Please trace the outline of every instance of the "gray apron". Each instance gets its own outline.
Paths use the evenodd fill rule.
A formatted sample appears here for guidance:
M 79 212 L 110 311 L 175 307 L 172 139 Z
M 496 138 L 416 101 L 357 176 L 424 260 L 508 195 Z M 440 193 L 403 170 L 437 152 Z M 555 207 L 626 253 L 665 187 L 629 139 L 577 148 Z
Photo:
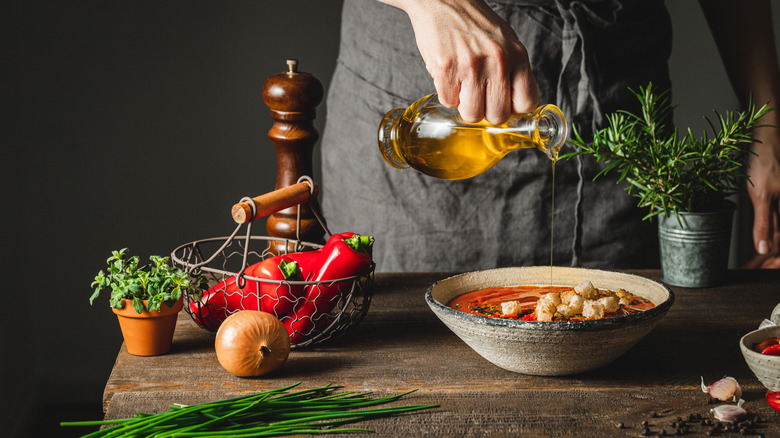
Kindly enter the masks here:
M 374 236 L 377 271 L 459 271 L 511 266 L 546 265 L 550 263 L 552 177 L 550 160 L 538 150 L 513 151 L 489 171 L 470 179 L 457 181 L 438 180 L 410 169 L 400 170 L 385 164 L 377 148 L 376 131 L 383 114 L 394 108 L 405 107 L 420 97 L 436 91 L 418 51 L 410 23 L 404 12 L 372 0 L 344 0 L 339 58 L 326 99 L 327 117 L 321 145 L 323 210 L 332 232 L 350 231 Z M 635 110 L 638 103 L 627 87 L 637 89 L 651 81 L 661 89 L 670 89 L 667 62 L 671 49 L 671 20 L 661 0 L 589 1 L 511 0 L 487 3 L 512 26 L 527 49 L 540 92 L 540 103 L 555 103 L 585 135 L 604 125 L 604 115 L 620 108 Z M 553 263 L 559 265 L 615 268 L 654 267 L 657 263 L 657 235 L 653 224 L 640 220 L 645 212 L 613 177 L 591 181 L 601 167 L 589 156 L 559 161 L 556 166 Z M 566 145 L 561 153 L 573 150 Z

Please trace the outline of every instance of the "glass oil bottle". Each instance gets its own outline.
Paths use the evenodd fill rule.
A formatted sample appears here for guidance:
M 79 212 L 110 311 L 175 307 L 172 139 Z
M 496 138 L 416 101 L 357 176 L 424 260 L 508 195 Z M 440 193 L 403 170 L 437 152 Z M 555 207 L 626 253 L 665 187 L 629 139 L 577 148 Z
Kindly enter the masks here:
M 477 123 L 466 123 L 459 115 L 456 108 L 447 108 L 438 102 L 437 96 L 433 94 L 422 98 L 405 109 L 398 108 L 386 113 L 379 127 L 378 134 L 379 148 L 386 162 L 396 168 L 412 168 L 424 174 L 438 178 L 452 180 L 471 178 L 488 170 L 514 149 L 535 148 L 545 153 L 553 162 L 557 159 L 559 151 L 566 140 L 568 131 L 564 114 L 554 105 L 543 105 L 531 113 L 512 115 L 506 123 L 496 126 L 490 124 L 484 120 Z

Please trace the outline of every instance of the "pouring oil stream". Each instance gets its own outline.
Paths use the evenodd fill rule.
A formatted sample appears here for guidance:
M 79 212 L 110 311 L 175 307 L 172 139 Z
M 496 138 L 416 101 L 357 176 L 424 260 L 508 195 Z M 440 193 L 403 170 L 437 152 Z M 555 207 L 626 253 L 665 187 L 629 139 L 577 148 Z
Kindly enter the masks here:
M 554 218 L 555 212 L 554 208 L 555 200 L 555 168 L 556 160 L 552 160 L 552 184 L 551 207 L 551 219 L 550 242 L 550 282 L 549 286 L 553 286 L 553 272 L 554 238 Z

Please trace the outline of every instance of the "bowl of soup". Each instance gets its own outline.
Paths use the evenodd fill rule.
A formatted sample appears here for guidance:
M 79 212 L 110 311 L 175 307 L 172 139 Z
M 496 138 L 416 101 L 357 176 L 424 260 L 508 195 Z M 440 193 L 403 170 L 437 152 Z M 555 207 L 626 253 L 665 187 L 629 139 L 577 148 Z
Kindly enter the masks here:
M 778 347 L 768 348 L 778 343 L 780 339 L 780 325 L 772 325 L 751 332 L 743 336 L 740 341 L 740 348 L 748 366 L 761 383 L 770 391 L 780 391 L 780 356 L 777 351 Z
M 616 360 L 650 332 L 664 317 L 674 302 L 673 292 L 663 284 L 639 275 L 605 270 L 546 266 L 542 267 L 516 267 L 470 272 L 450 277 L 434 283 L 426 292 L 426 302 L 437 317 L 456 335 L 485 359 L 506 370 L 531 375 L 552 376 L 578 374 L 600 368 Z

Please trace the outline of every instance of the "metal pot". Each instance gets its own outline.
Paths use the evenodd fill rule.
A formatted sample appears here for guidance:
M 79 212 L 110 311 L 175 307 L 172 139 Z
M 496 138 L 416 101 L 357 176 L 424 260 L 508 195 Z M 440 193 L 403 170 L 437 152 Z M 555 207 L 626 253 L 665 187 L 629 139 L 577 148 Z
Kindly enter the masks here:
M 736 205 L 729 201 L 721 211 L 702 213 L 679 212 L 679 218 L 674 214 L 669 215 L 661 214 L 657 216 L 663 281 L 671 285 L 685 287 L 710 287 L 724 283 L 728 265 L 729 249 L 733 217 Z

